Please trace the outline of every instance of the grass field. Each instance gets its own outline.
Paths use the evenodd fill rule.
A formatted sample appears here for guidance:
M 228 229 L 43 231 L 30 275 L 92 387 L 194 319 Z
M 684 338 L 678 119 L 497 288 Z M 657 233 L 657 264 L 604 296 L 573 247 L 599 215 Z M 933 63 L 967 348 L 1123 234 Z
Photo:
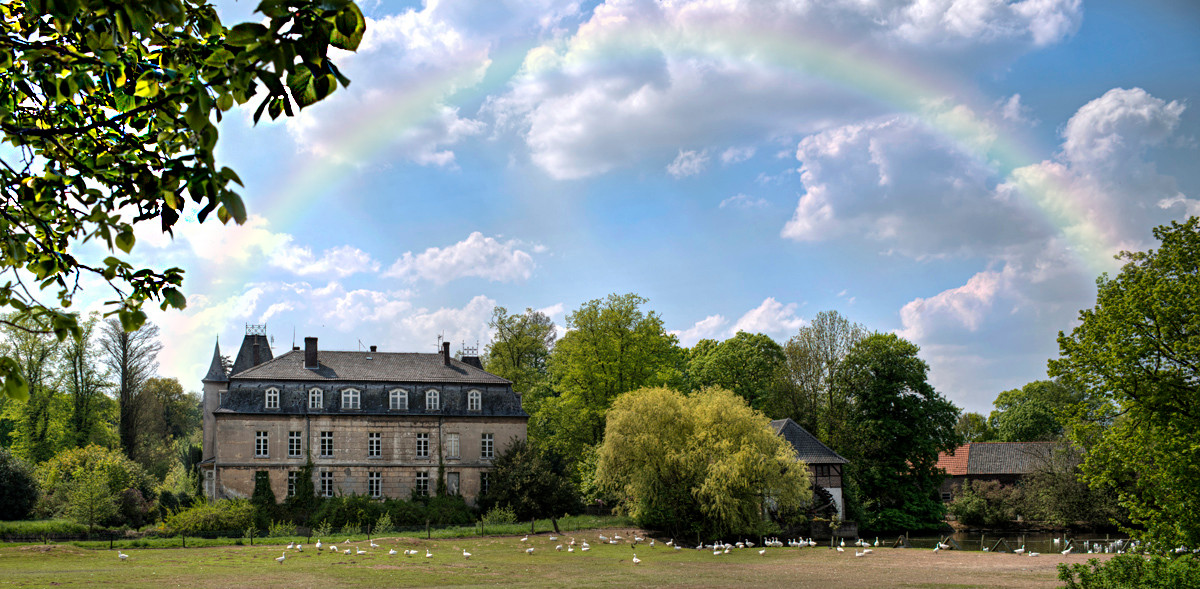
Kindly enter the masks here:
M 865 557 L 856 557 L 849 547 L 844 554 L 825 548 L 770 548 L 761 556 L 758 547 L 715 556 L 708 550 L 672 550 L 664 545 L 632 547 L 628 539 L 617 545 L 601 544 L 598 534 L 631 536 L 632 530 L 589 530 L 550 540 L 545 532 L 522 542 L 519 536 L 425 539 L 407 537 L 375 539 L 380 548 L 370 548 L 366 540 L 339 546 L 368 551 L 362 555 L 346 555 L 305 545 L 303 552 L 289 551 L 282 565 L 274 560 L 285 551 L 282 545 L 230 546 L 178 549 L 125 549 L 130 558 L 121 562 L 115 550 L 91 550 L 69 545 L 0 546 L 0 586 L 27 587 L 133 586 L 148 587 L 350 587 L 495 585 L 504 586 L 742 586 L 857 587 L 1055 587 L 1057 562 L 1084 562 L 1088 555 L 1045 555 L 1035 558 L 1010 554 L 879 548 Z M 555 551 L 555 544 L 564 544 L 572 538 L 591 543 L 590 551 Z M 404 549 L 417 550 L 418 556 L 404 557 Z M 469 560 L 463 557 L 463 549 L 473 554 Z M 642 563 L 632 564 L 635 552 Z M 387 555 L 393 547 L 399 554 Z

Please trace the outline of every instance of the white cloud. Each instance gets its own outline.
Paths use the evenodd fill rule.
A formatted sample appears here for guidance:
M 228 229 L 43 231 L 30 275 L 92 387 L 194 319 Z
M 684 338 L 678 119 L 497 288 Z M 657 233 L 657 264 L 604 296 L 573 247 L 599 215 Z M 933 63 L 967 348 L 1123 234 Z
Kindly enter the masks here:
M 513 239 L 503 243 L 492 237 L 485 237 L 481 232 L 473 232 L 465 240 L 444 248 L 431 247 L 419 254 L 405 252 L 383 275 L 414 280 L 426 280 L 439 284 L 465 277 L 477 277 L 499 282 L 512 282 L 526 280 L 531 276 L 535 265 L 532 255 L 518 248 L 522 243 Z
M 285 243 L 276 248 L 272 253 L 269 264 L 287 270 L 299 276 L 320 275 L 332 275 L 344 277 L 361 272 L 377 272 L 380 266 L 369 254 L 355 247 L 345 245 L 325 250 L 320 258 L 315 257 L 311 248 L 294 244 L 294 239 L 289 236 Z
M 761 198 L 754 198 L 740 193 L 721 201 L 718 208 L 737 208 L 741 209 L 762 208 L 768 206 L 768 200 Z
M 704 171 L 707 166 L 709 159 L 707 150 L 699 151 L 684 151 L 681 149 L 675 159 L 666 168 L 668 173 L 677 179 L 698 174 Z
M 774 336 L 789 336 L 807 323 L 796 315 L 797 303 L 781 304 L 772 297 L 767 297 L 760 306 L 747 312 L 733 326 L 729 332 L 745 331 L 751 333 L 762 333 Z
M 747 160 L 754 156 L 756 152 L 756 148 L 752 146 L 744 147 L 731 147 L 722 152 L 720 156 L 721 162 L 726 165 L 739 163 Z
M 1033 110 L 1023 104 L 1022 105 L 1020 93 L 1015 93 L 1007 99 L 996 102 L 996 109 L 1002 119 L 1014 123 L 1030 125 L 1035 124 L 1037 121 L 1030 118 L 1030 112 Z
M 681 345 L 685 347 L 692 347 L 702 339 L 712 339 L 721 338 L 724 334 L 724 329 L 728 322 L 722 315 L 711 315 L 695 323 L 692 327 L 685 330 L 675 330 L 670 332 L 678 337 Z

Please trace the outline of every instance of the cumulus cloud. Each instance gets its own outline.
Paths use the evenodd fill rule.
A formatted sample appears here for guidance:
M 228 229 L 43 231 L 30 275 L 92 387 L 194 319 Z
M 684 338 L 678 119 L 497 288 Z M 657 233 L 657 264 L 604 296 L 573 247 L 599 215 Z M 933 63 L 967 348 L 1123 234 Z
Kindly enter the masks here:
M 406 252 L 385 272 L 385 276 L 403 278 L 411 281 L 426 280 L 440 285 L 462 277 L 476 277 L 498 282 L 514 282 L 528 279 L 532 274 L 535 264 L 531 255 L 519 248 L 521 242 L 514 240 L 502 242 L 492 237 L 486 237 L 480 232 L 473 232 L 464 240 L 445 248 L 431 247 L 420 253 Z
M 690 328 L 683 330 L 674 330 L 670 332 L 677 336 L 682 346 L 687 347 L 693 346 L 702 339 L 719 339 L 726 335 L 725 327 L 729 321 L 721 315 L 715 314 L 707 317 L 697 322 Z
M 273 251 L 269 263 L 274 266 L 281 268 L 300 276 L 319 275 L 332 275 L 344 277 L 361 272 L 377 272 L 380 266 L 369 254 L 355 247 L 345 245 L 325 250 L 320 257 L 315 256 L 311 248 L 295 244 L 294 239 L 289 236 L 287 240 Z
M 707 166 L 709 159 L 707 150 L 699 151 L 684 151 L 681 149 L 675 159 L 666 168 L 668 173 L 677 179 L 698 174 L 704 171 Z
M 731 147 L 723 151 L 720 156 L 721 162 L 726 165 L 739 163 L 747 160 L 755 155 L 756 149 L 751 145 L 746 147 Z
M 845 39 L 853 39 L 854 57 L 888 70 L 900 63 L 923 63 L 931 75 L 971 77 L 1032 49 L 1059 40 L 1077 28 L 1081 14 L 1079 0 L 1028 0 L 1011 4 L 983 0 L 900 0 L 883 2 L 778 3 L 693 2 L 609 2 L 600 4 L 572 36 L 560 36 L 528 52 L 521 70 L 506 94 L 489 99 L 485 109 L 501 129 L 516 129 L 526 141 L 532 161 L 556 179 L 582 178 L 647 161 L 662 161 L 675 156 L 679 145 L 740 145 L 721 154 L 725 164 L 749 157 L 757 143 L 780 136 L 802 135 L 889 112 L 886 107 L 852 90 L 853 80 L 841 79 L 842 73 L 826 71 L 825 55 L 838 53 Z M 822 49 L 797 47 L 781 65 L 773 42 L 792 43 L 803 38 Z M 794 59 L 817 56 L 800 71 L 794 67 Z
M 719 314 L 710 315 L 684 330 L 674 330 L 670 332 L 677 336 L 684 347 L 694 346 L 700 339 L 726 339 L 741 331 L 752 333 L 763 333 L 778 339 L 786 339 L 807 322 L 795 314 L 799 304 L 794 303 L 784 304 L 779 302 L 773 297 L 768 297 L 757 307 L 748 311 L 731 324 L 727 318 Z
M 721 201 L 718 208 L 729 208 L 748 209 L 765 207 L 770 203 L 762 198 L 754 198 L 740 193 Z

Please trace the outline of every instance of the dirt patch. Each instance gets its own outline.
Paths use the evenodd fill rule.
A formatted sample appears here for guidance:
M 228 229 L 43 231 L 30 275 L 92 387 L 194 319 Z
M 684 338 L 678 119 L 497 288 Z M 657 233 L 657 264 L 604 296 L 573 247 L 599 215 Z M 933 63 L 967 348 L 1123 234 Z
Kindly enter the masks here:
M 20 552 L 50 553 L 67 554 L 71 555 L 82 554 L 81 550 L 73 546 L 57 545 L 29 545 L 16 548 Z

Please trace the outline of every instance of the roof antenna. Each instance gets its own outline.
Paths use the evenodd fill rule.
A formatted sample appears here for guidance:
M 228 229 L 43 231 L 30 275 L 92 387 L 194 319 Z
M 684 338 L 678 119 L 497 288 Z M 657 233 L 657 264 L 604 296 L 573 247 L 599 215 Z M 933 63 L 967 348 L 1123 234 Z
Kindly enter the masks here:
M 293 329 L 293 334 L 292 349 L 296 349 L 296 329 L 294 324 Z
M 364 351 L 365 347 L 363 343 L 360 338 L 356 341 L 358 341 L 359 349 L 360 347 L 359 351 Z

